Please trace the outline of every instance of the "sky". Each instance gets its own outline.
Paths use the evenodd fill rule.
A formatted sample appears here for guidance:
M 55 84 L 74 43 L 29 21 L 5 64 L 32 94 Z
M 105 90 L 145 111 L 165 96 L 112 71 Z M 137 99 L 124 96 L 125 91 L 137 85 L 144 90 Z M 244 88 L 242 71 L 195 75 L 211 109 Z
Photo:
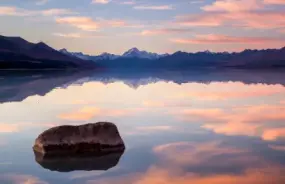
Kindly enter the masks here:
M 55 49 L 65 48 L 71 51 L 81 52 L 94 55 L 106 52 L 117 54 L 121 54 L 127 50 L 134 47 L 152 52 L 163 53 L 172 53 L 178 50 L 192 52 L 208 50 L 216 52 L 229 51 L 230 52 L 248 49 L 280 48 L 285 46 L 285 0 L 0 0 L 0 34 L 6 36 L 20 36 L 31 42 L 38 42 L 43 41 Z

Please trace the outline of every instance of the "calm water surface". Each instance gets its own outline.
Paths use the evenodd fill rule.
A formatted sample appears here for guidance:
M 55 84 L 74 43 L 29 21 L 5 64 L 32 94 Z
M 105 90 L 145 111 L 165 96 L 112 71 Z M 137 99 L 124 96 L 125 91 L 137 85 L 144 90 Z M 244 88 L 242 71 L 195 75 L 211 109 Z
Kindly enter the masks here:
M 7 184 L 168 184 L 179 183 L 186 184 L 281 184 L 285 182 L 285 101 L 284 72 L 249 72 L 241 71 L 205 72 L 183 72 L 157 71 L 137 73 L 123 71 L 113 72 L 84 73 L 16 75 L 1 75 L 0 83 L 0 184 Z M 69 172 L 59 172 L 47 167 L 45 168 L 36 162 L 32 148 L 35 138 L 43 131 L 53 126 L 69 124 L 75 125 L 99 121 L 110 121 L 116 123 L 127 147 L 125 154 L 90 160 L 89 165 L 71 168 Z M 85 160 L 77 160 L 79 166 Z M 87 167 L 94 164 L 93 170 Z

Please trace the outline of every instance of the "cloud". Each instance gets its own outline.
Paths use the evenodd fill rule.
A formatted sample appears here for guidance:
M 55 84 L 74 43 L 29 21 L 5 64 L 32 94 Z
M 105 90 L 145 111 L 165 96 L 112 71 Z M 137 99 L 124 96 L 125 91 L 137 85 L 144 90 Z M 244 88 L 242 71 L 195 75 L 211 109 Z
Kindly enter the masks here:
M 39 15 L 46 16 L 54 16 L 61 15 L 76 14 L 76 12 L 70 11 L 72 10 L 64 9 L 56 9 L 38 10 L 28 10 L 15 7 L 0 7 L 0 16 L 35 16 Z
M 229 12 L 236 12 L 245 11 L 262 9 L 264 7 L 256 0 L 216 0 L 213 4 L 202 7 L 201 9 L 205 11 L 216 12 L 224 11 Z
M 66 24 L 71 26 L 76 27 L 85 31 L 97 31 L 99 27 L 99 26 L 98 22 L 96 22 L 90 18 L 88 17 L 84 17 L 78 16 L 76 17 L 70 17 L 56 18 L 56 22 L 60 24 Z
M 65 120 L 74 121 L 85 121 L 90 120 L 95 117 L 114 117 L 129 116 L 133 114 L 137 113 L 141 111 L 141 109 L 101 109 L 101 108 L 86 106 L 88 107 L 83 107 L 80 109 L 72 112 L 64 113 L 59 115 L 58 118 Z
M 154 153 L 158 155 L 158 157 L 164 160 L 164 162 L 170 163 L 172 165 L 179 165 L 180 167 L 187 166 L 187 167 L 192 166 L 212 164 L 209 162 L 217 163 L 215 159 L 222 155 L 224 159 L 231 158 L 228 156 L 236 157 L 240 156 L 244 154 L 248 154 L 248 151 L 234 148 L 232 147 L 227 147 L 222 145 L 221 142 L 207 142 L 203 143 L 185 142 L 178 142 L 172 143 L 157 146 L 153 148 Z M 180 155 L 178 157 L 174 155 Z M 227 161 L 230 162 L 230 159 Z M 240 157 L 240 161 L 242 160 Z M 231 163 L 226 163 L 229 164 Z
M 284 178 L 282 174 L 284 170 L 283 166 L 269 162 L 262 157 L 250 150 L 245 150 L 231 146 L 222 142 L 204 142 L 200 143 L 188 142 L 176 142 L 168 144 L 160 145 L 153 148 L 153 150 L 160 162 L 157 164 L 149 166 L 147 170 L 142 172 L 137 172 L 120 176 L 107 177 L 103 177 L 96 179 L 87 181 L 87 184 L 110 184 L 114 183 L 123 184 L 155 184 L 159 183 L 164 184 L 171 184 L 175 183 L 182 184 L 240 184 L 238 183 L 249 184 L 257 183 L 261 184 L 284 183 Z
M 0 124 L 0 133 L 9 133 L 18 132 L 19 130 L 19 126 L 15 124 Z
M 271 167 L 265 166 L 261 168 L 252 168 L 244 170 L 242 173 L 236 174 L 218 173 L 210 175 L 205 175 L 197 173 L 182 171 L 178 168 L 169 168 L 161 167 L 154 165 L 144 173 L 133 173 L 128 175 L 111 177 L 102 179 L 92 180 L 87 181 L 87 184 L 110 184 L 114 183 L 119 184 L 172 184 L 176 183 L 179 184 L 235 184 L 252 184 L 256 183 L 261 184 L 279 184 L 284 183 L 284 178 L 282 174 L 284 170 L 282 167 L 278 166 Z
M 203 122 L 201 126 L 202 128 L 210 130 L 218 134 L 222 134 L 230 136 L 234 136 L 238 135 L 259 137 L 267 141 L 274 141 L 280 138 L 285 138 L 285 126 L 276 127 L 272 122 L 283 122 L 285 119 L 285 114 L 282 113 L 285 109 L 284 105 L 278 104 L 280 105 L 257 105 L 241 107 L 237 107 L 230 109 L 225 110 L 219 109 L 195 109 L 183 110 L 182 112 L 178 113 L 178 117 L 183 119 L 187 122 L 197 122 L 197 120 Z
M 27 129 L 35 127 L 52 127 L 56 125 L 52 123 L 42 123 L 44 124 L 36 123 L 15 123 L 13 124 L 9 123 L 3 124 L 5 123 L 1 123 L 0 126 L 0 133 L 13 133 L 21 131 L 25 129 Z
M 150 107 L 164 107 L 166 104 L 162 102 L 156 101 L 145 100 L 144 102 L 143 100 L 143 104 L 142 102 L 143 106 Z
M 70 16 L 72 17 L 62 17 L 56 18 L 56 22 L 60 24 L 64 24 L 79 28 L 80 29 L 86 31 L 99 31 L 100 28 L 107 28 L 114 27 L 116 28 L 120 27 L 129 28 L 137 28 L 142 27 L 141 25 L 130 23 L 124 20 L 112 19 L 108 20 L 104 19 L 100 19 L 94 20 L 92 18 L 88 17 L 74 16 Z
M 1 6 L 0 9 L 0 16 L 31 16 L 37 14 L 37 12 L 35 11 L 31 11 L 23 9 L 22 9 L 15 7 L 6 6 L 5 8 L 5 6 Z
M 276 128 L 270 129 L 270 128 L 264 131 L 262 137 L 265 140 L 269 141 L 273 141 L 279 138 L 285 138 L 285 127 L 283 128 Z
M 8 173 L 6 174 L 1 174 L 0 177 L 0 181 L 2 184 L 1 180 L 2 181 L 5 183 L 7 182 L 13 184 L 48 184 L 48 182 L 41 180 L 38 178 L 30 175 L 16 174 L 12 174 Z
M 120 4 L 127 5 L 133 5 L 137 3 L 134 1 L 123 1 L 125 2 L 120 2 Z
M 244 44 L 242 43 L 251 44 L 263 44 L 270 43 L 275 42 L 273 43 L 280 42 L 284 42 L 284 40 L 277 38 L 271 37 L 273 38 L 267 37 L 239 37 L 235 36 L 219 35 L 210 34 L 208 35 L 196 35 L 196 38 L 192 39 L 172 39 L 171 41 L 175 43 L 184 44 Z
M 240 87 L 238 91 L 226 90 L 216 90 L 218 91 L 212 90 L 208 91 L 204 91 L 196 90 L 198 91 L 185 92 L 181 95 L 186 98 L 190 98 L 189 97 L 201 100 L 208 100 L 210 101 L 221 100 L 242 99 L 256 97 L 264 97 L 274 95 L 283 94 L 285 91 L 284 87 L 276 86 L 271 89 L 264 85 L 246 86 L 248 87 L 244 88 L 244 85 L 240 83 L 235 83 L 235 87 Z M 222 87 L 221 83 L 215 83 L 215 85 Z M 227 86 L 232 86 L 232 83 L 228 83 Z
M 53 33 L 54 36 L 62 37 L 69 38 L 80 38 L 83 36 L 78 33 L 65 33 L 67 34 L 63 33 Z
M 112 0 L 92 0 L 92 4 L 107 4 Z
M 141 33 L 142 36 L 151 36 L 165 34 L 172 34 L 187 33 L 191 30 L 187 29 L 181 28 L 166 28 L 164 29 L 159 29 L 147 30 L 143 30 Z
M 169 126 L 144 126 L 142 127 L 137 127 L 137 130 L 144 131 L 151 131 L 149 132 L 156 131 L 168 131 L 173 130 L 173 127 Z
M 281 28 L 285 27 L 285 13 L 281 11 L 267 11 L 269 10 L 263 11 L 240 11 L 225 11 L 224 12 L 206 11 L 199 14 L 192 14 L 180 16 L 176 16 L 176 23 L 181 26 L 202 27 L 209 27 L 226 26 L 243 28 L 262 29 L 270 29 Z
M 162 5 L 160 6 L 134 6 L 134 9 L 141 10 L 171 10 L 174 8 L 170 5 Z
M 80 110 L 69 113 L 66 113 L 59 115 L 60 120 L 61 119 L 75 121 L 80 121 L 89 120 L 93 118 L 95 116 L 100 114 L 101 112 L 102 111 L 98 108 L 94 107 L 85 107 L 81 109 Z
M 264 4 L 277 5 L 285 5 L 285 1 L 283 0 L 263 0 Z
M 5 174 L 0 176 L 0 180 L 5 181 L 12 182 L 14 184 L 48 184 L 47 182 L 43 181 L 36 177 L 28 175 L 24 175 L 18 174 L 20 175 L 12 174 Z
M 274 150 L 281 151 L 285 151 L 285 146 L 275 145 L 268 145 L 268 147 Z
M 66 15 L 73 14 L 77 14 L 77 13 L 72 11 L 68 9 L 47 9 L 49 10 L 45 10 L 41 11 L 41 15 L 42 14 L 45 16 L 51 16 Z

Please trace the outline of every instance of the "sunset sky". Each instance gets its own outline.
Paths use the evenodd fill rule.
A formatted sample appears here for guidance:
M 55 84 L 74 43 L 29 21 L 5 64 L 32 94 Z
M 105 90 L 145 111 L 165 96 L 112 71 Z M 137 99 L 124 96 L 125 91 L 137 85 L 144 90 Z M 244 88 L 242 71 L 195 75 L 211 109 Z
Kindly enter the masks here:
M 20 36 L 32 42 L 43 41 L 57 49 L 66 48 L 71 51 L 79 51 L 88 54 L 98 54 L 105 52 L 119 54 L 133 47 L 157 53 L 171 53 L 179 50 L 191 52 L 207 50 L 214 51 L 240 51 L 246 48 L 254 49 L 277 48 L 285 46 L 285 0 L 35 0 L 0 0 L 0 34 L 7 36 Z

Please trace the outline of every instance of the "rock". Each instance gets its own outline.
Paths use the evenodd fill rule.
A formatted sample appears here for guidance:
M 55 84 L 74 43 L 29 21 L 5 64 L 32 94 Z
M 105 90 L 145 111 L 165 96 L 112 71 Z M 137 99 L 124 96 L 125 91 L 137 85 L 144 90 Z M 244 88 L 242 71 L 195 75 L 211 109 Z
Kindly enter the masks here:
M 103 122 L 96 123 L 77 126 L 63 126 L 55 127 L 45 131 L 41 134 L 38 137 L 35 141 L 35 144 L 33 148 L 35 152 L 45 155 L 84 155 L 88 154 L 93 155 L 104 155 L 110 153 L 119 152 L 123 152 L 125 148 L 124 143 L 118 131 L 117 127 L 113 123 Z
M 45 169 L 52 171 L 62 172 L 83 171 L 103 170 L 107 170 L 117 165 L 123 153 L 123 151 L 121 152 L 116 153 L 112 153 L 105 155 L 98 156 L 86 155 L 84 156 L 80 155 L 62 156 L 51 156 L 40 154 L 42 153 L 35 152 L 35 161 Z

